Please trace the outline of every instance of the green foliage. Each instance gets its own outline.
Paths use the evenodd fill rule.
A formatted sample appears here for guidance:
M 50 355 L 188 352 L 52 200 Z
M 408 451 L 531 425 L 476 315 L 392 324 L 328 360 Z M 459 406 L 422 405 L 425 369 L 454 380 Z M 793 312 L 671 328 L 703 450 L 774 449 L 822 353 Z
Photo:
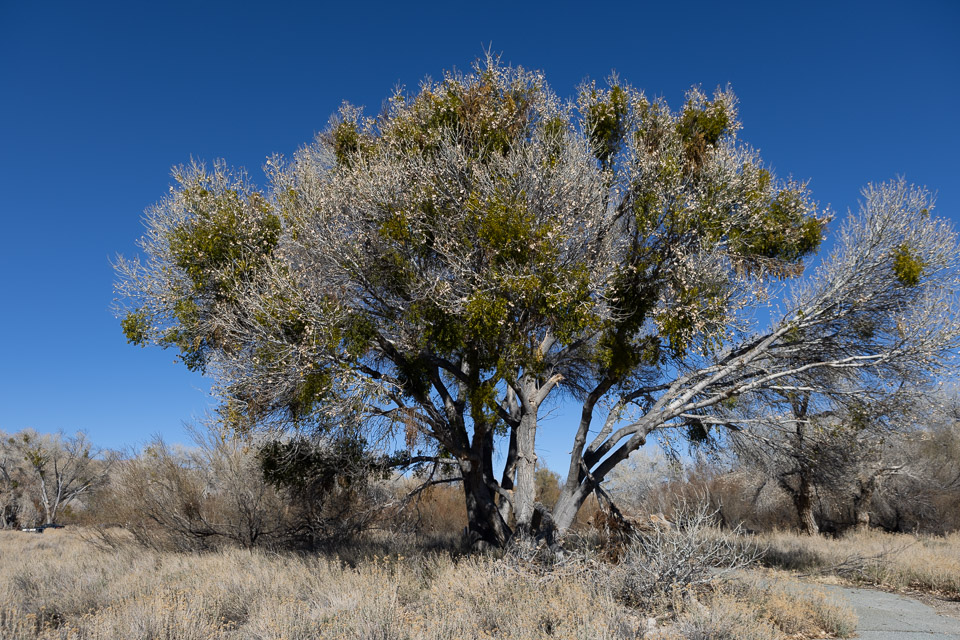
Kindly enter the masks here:
M 429 362 L 415 355 L 400 360 L 396 366 L 396 376 L 401 384 L 403 393 L 408 397 L 416 398 L 423 397 L 429 392 L 431 381 L 430 376 L 432 369 Z
M 824 225 L 822 220 L 809 216 L 807 199 L 801 189 L 784 189 L 779 191 L 765 204 L 759 221 L 751 223 L 748 227 L 733 229 L 731 233 L 732 247 L 738 254 L 748 257 L 756 257 L 795 262 L 816 251 L 820 246 Z
M 325 445 L 315 445 L 302 438 L 296 438 L 284 441 L 273 441 L 262 446 L 257 456 L 265 479 L 276 487 L 291 490 L 298 494 L 311 494 L 315 497 L 320 497 L 338 487 L 345 488 L 364 482 L 373 475 L 387 473 L 388 461 L 371 457 L 366 450 L 366 442 L 363 438 L 343 436 Z
M 180 298 L 173 304 L 173 316 L 177 323 L 167 329 L 165 333 L 158 339 L 158 343 L 165 348 L 172 346 L 178 347 L 180 360 L 192 371 L 203 371 L 206 363 L 206 357 L 208 349 L 217 346 L 213 336 L 204 335 L 198 326 L 202 320 L 202 311 L 198 304 L 191 298 Z
M 549 230 L 537 225 L 536 217 L 527 209 L 524 199 L 525 193 L 497 193 L 495 197 L 482 202 L 473 194 L 467 201 L 467 208 L 472 214 L 469 224 L 474 230 L 478 246 L 482 247 L 491 265 L 500 266 L 507 264 L 528 265 L 532 259 L 545 257 L 536 249 L 543 249 L 542 241 Z
M 355 122 L 346 121 L 337 124 L 331 131 L 331 135 L 333 146 L 338 164 L 348 166 L 352 165 L 353 157 L 360 151 L 360 136 Z
M 353 313 L 348 316 L 343 333 L 343 347 L 347 355 L 354 358 L 362 357 L 373 345 L 378 332 L 374 320 L 364 313 Z
M 513 80 L 502 76 L 503 69 L 494 67 L 481 74 L 475 83 L 454 74 L 448 74 L 441 84 L 425 86 L 411 102 L 403 94 L 393 98 L 394 113 L 383 125 L 384 139 L 405 149 L 420 152 L 433 150 L 444 137 L 454 135 L 472 157 L 481 158 L 494 154 L 505 155 L 518 140 L 532 135 L 531 100 L 536 89 L 521 79 Z
M 923 275 L 926 265 L 923 260 L 916 255 L 907 244 L 901 244 L 894 253 L 893 258 L 893 270 L 896 277 L 901 284 L 908 287 L 914 287 L 919 283 Z
M 128 312 L 121 321 L 121 326 L 129 344 L 130 343 L 141 346 L 146 346 L 149 338 L 149 323 L 147 313 L 141 310 Z
M 699 104 L 689 99 L 676 125 L 676 129 L 682 140 L 685 156 L 690 170 L 700 167 L 705 160 L 705 156 L 711 148 L 715 147 L 730 130 L 731 119 L 724 102 L 720 100 Z
M 187 187 L 182 194 L 193 214 L 190 219 L 172 230 L 168 239 L 171 254 L 177 267 L 187 274 L 192 282 L 194 293 L 230 297 L 237 285 L 250 279 L 266 258 L 271 255 L 280 238 L 281 224 L 279 217 L 272 213 L 264 197 L 258 193 L 252 193 L 245 200 L 235 189 L 216 194 L 202 188 Z
M 157 240 L 165 245 L 166 258 L 171 264 L 165 277 L 171 277 L 174 271 L 179 274 L 163 294 L 164 303 L 160 306 L 146 305 L 128 313 L 120 322 L 128 342 L 144 345 L 151 340 L 164 347 L 177 347 L 183 362 L 192 370 L 204 371 L 210 349 L 233 348 L 221 330 L 210 332 L 207 320 L 221 306 L 238 304 L 241 291 L 252 281 L 270 258 L 279 242 L 282 223 L 263 194 L 220 185 L 200 168 L 191 174 L 177 173 L 182 188 L 174 195 L 174 203 L 183 210 L 183 218 L 176 224 L 164 228 Z
M 629 110 L 629 95 L 620 85 L 614 85 L 607 91 L 599 91 L 594 87 L 589 87 L 584 116 L 584 128 L 589 133 L 595 155 L 604 167 L 609 167 L 613 158 L 619 151 L 626 133 L 626 123 Z
M 295 396 L 291 402 L 289 407 L 291 414 L 295 419 L 306 417 L 313 412 L 315 405 L 323 400 L 324 396 L 331 390 L 331 378 L 329 372 L 322 370 L 317 370 L 304 375 Z

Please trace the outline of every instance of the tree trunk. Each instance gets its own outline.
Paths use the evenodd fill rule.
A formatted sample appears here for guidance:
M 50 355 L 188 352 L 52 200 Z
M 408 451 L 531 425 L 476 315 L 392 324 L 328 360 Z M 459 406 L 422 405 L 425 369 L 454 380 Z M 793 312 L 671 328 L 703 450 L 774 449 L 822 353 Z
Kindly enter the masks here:
M 801 532 L 810 535 L 818 535 L 820 531 L 814 516 L 813 501 L 813 489 L 812 484 L 806 474 L 800 474 L 799 480 L 798 489 L 793 498 L 797 512 Z
M 54 515 L 52 511 L 51 503 L 47 493 L 47 489 L 46 480 L 43 474 L 40 474 L 40 493 L 41 501 L 44 511 L 44 525 L 52 524 Z
M 592 491 L 592 486 L 586 480 L 571 490 L 565 486 L 561 488 L 561 492 L 553 509 L 553 520 L 557 531 L 561 536 L 572 526 L 580 509 Z
M 501 516 L 494 494 L 488 485 L 482 465 L 466 459 L 460 463 L 465 498 L 468 523 L 468 533 L 471 546 L 478 549 L 503 547 L 511 536 L 511 531 Z
M 858 492 L 854 497 L 854 516 L 855 522 L 854 526 L 856 531 L 865 531 L 869 529 L 870 525 L 870 514 L 869 510 L 876 485 L 876 475 L 871 475 L 868 479 L 858 478 L 857 482 L 858 488 Z
M 515 484 L 514 480 L 516 471 L 517 457 L 517 428 L 513 426 L 510 430 L 510 440 L 503 475 L 500 484 L 502 489 L 512 494 Z M 512 503 L 508 500 L 500 497 L 500 515 L 505 522 L 509 523 L 513 507 Z
M 537 457 L 535 451 L 535 440 L 537 425 L 536 409 L 523 413 L 517 433 L 516 480 L 514 494 L 514 509 L 516 516 L 516 530 L 531 533 L 531 527 L 535 510 L 536 490 L 535 474 Z

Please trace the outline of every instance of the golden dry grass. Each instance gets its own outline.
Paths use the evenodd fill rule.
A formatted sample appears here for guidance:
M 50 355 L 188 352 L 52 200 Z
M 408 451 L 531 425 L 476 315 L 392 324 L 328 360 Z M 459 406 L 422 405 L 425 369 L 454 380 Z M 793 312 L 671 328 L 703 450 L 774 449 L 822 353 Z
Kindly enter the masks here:
M 955 598 L 960 596 L 960 532 L 943 537 L 923 536 L 868 531 L 852 533 L 838 539 L 816 536 L 807 536 L 786 532 L 774 532 L 760 536 L 761 544 L 766 547 L 765 562 L 775 567 L 810 574 L 836 575 L 854 582 L 871 584 L 894 590 L 911 589 L 935 593 Z
M 532 571 L 509 559 L 472 556 L 457 558 L 442 552 L 397 553 L 364 557 L 360 550 L 350 557 L 230 550 L 200 554 L 162 553 L 131 545 L 110 549 L 97 548 L 70 529 L 36 535 L 0 530 L 0 638 L 7 640 L 148 640 L 297 640 L 333 638 L 375 640 L 451 640 L 491 638 L 532 639 L 721 638 L 725 635 L 703 635 L 703 629 L 726 629 L 731 638 L 784 638 L 788 632 L 779 610 L 798 606 L 778 603 L 778 598 L 794 598 L 755 586 L 717 588 L 699 593 L 701 604 L 690 594 L 679 598 L 672 613 L 655 632 L 646 633 L 648 613 L 624 606 L 597 570 Z

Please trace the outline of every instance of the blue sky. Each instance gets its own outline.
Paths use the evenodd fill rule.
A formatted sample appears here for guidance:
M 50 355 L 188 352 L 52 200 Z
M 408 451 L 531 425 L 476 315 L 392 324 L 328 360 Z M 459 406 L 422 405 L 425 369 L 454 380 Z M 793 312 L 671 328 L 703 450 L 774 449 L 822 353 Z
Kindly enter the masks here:
M 732 85 L 739 98 L 744 140 L 757 147 L 780 175 L 808 179 L 815 198 L 840 212 L 855 206 L 860 186 L 900 175 L 939 192 L 938 214 L 960 220 L 960 3 L 952 1 L 875 2 L 623 3 L 389 3 L 193 3 L 6 2 L 0 6 L 0 430 L 86 430 L 95 442 L 112 447 L 141 444 L 154 434 L 183 441 L 181 422 L 202 415 L 210 406 L 207 381 L 174 363 L 174 352 L 128 346 L 111 311 L 114 255 L 134 255 L 143 210 L 167 191 L 170 167 L 193 158 L 247 167 L 259 182 L 263 160 L 272 153 L 290 154 L 322 128 L 343 99 L 375 112 L 397 84 L 414 88 L 422 77 L 468 66 L 489 45 L 509 62 L 543 70 L 559 95 L 570 96 L 584 77 L 603 79 L 613 70 L 632 84 L 677 106 L 690 85 Z M 558 470 L 570 445 L 561 410 L 540 437 L 540 452 Z

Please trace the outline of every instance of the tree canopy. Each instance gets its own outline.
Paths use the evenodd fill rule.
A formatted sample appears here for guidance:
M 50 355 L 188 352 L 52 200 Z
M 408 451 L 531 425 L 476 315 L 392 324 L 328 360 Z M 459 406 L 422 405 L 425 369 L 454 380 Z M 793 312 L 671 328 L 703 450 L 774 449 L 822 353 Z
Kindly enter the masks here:
M 177 168 L 175 189 L 147 213 L 142 259 L 117 261 L 124 330 L 130 342 L 175 347 L 188 367 L 216 375 L 223 398 L 223 419 L 243 429 L 271 423 L 315 430 L 403 430 L 415 459 L 453 461 L 461 471 L 473 539 L 499 545 L 535 521 L 535 444 L 540 406 L 561 394 L 582 404 L 566 476 L 550 522 L 563 531 L 608 473 L 657 430 L 679 429 L 695 438 L 708 437 L 714 424 L 744 429 L 750 404 L 768 393 L 816 392 L 835 401 L 884 393 L 895 380 L 917 380 L 938 370 L 957 344 L 957 241 L 948 224 L 931 216 L 932 197 L 901 180 L 865 189 L 862 209 L 843 224 L 830 253 L 811 276 L 802 276 L 806 262 L 821 246 L 829 216 L 813 203 L 804 184 L 780 180 L 740 138 L 734 93 L 690 90 L 678 111 L 613 77 L 606 86 L 586 82 L 572 101 L 558 99 L 541 74 L 486 59 L 469 74 L 450 73 L 412 93 L 397 91 L 376 118 L 346 104 L 323 133 L 289 160 L 274 156 L 265 163 L 271 187 L 262 190 L 221 162 Z M 756 309 L 769 307 L 786 292 L 768 327 L 757 323 Z M 506 448 L 504 473 L 494 474 L 495 447 Z

